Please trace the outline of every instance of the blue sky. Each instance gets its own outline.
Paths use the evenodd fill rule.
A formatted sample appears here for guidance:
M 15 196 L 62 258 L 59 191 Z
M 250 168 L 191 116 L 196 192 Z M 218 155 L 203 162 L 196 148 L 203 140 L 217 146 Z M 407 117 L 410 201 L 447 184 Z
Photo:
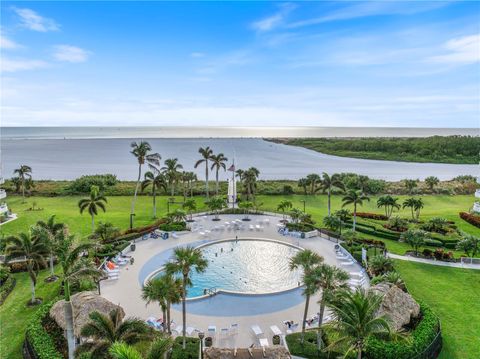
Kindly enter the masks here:
M 226 2 L 17 2 L 1 1 L 1 118 L 3 126 L 143 125 L 324 126 L 479 127 L 480 113 L 480 2 L 474 2 Z

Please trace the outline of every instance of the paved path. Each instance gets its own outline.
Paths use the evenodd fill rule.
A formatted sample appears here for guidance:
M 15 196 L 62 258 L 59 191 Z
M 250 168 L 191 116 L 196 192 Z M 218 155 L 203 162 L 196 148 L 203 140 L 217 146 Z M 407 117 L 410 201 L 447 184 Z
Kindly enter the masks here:
M 395 259 L 429 264 L 432 265 L 448 267 L 459 268 L 480 270 L 480 264 L 471 264 L 454 262 L 450 262 L 440 261 L 422 258 L 418 258 L 410 256 L 405 256 L 389 253 L 388 252 L 388 257 Z

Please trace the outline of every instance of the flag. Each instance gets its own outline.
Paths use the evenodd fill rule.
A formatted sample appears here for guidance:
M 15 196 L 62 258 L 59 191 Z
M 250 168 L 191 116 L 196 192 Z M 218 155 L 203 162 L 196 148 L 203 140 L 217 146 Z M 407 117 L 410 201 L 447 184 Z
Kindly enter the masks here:
M 235 171 L 235 166 L 233 163 L 228 169 L 228 171 L 236 172 Z

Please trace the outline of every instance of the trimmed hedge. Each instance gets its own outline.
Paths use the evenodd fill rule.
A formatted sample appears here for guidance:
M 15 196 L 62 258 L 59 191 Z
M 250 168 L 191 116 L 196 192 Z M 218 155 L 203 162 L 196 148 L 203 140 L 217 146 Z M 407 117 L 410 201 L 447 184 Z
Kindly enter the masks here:
M 428 239 L 428 238 L 424 240 L 426 246 L 435 247 L 443 247 L 444 245 L 442 241 L 434 239 Z
M 465 212 L 460 212 L 459 214 L 460 218 L 477 227 L 480 228 L 480 216 L 478 215 L 473 214 Z
M 386 215 L 374 213 L 362 212 L 358 212 L 356 213 L 357 217 L 370 219 L 379 220 L 388 220 L 388 218 Z
M 440 330 L 440 324 L 438 319 L 431 309 L 427 305 L 420 303 L 422 317 L 420 321 L 414 329 L 410 333 L 408 340 L 385 341 L 371 337 L 367 340 L 365 352 L 368 359 L 408 359 L 415 358 L 426 351 L 435 339 Z M 441 350 L 438 347 L 438 351 L 433 351 L 428 355 L 422 356 L 422 358 L 436 358 L 436 354 Z
M 357 225 L 356 230 L 357 231 L 361 233 L 372 235 L 382 238 L 387 239 L 398 241 L 400 236 L 395 234 L 377 230 L 371 230 Z
M 175 231 L 182 231 L 186 230 L 186 222 L 175 222 L 171 223 L 165 223 L 160 225 L 159 228 L 160 230 L 168 232 Z
M 2 305 L 8 296 L 13 290 L 16 284 L 16 281 L 14 277 L 10 275 L 0 287 L 0 305 Z
M 44 328 L 42 323 L 45 316 L 49 315 L 49 312 L 56 300 L 43 304 L 32 317 L 27 327 L 25 335 L 26 340 L 29 342 L 30 346 L 34 351 L 38 359 L 63 359 L 63 357 L 56 349 L 54 341 Z
M 189 337 L 186 338 L 186 348 L 184 351 L 182 347 L 183 337 L 179 336 L 180 337 L 176 337 L 173 345 L 171 354 L 170 359 L 198 359 L 200 350 L 200 342 L 199 338 L 195 338 Z

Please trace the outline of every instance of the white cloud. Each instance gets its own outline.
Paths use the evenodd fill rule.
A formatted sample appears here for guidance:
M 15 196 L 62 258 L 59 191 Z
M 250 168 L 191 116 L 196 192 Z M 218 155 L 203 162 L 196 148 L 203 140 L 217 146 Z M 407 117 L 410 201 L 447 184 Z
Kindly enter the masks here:
M 21 9 L 13 7 L 13 9 L 18 16 L 19 16 L 21 20 L 22 26 L 31 30 L 41 32 L 55 31 L 59 30 L 59 25 L 52 19 L 46 18 L 41 16 L 33 10 L 26 8 Z
M 293 4 L 289 3 L 285 3 L 280 5 L 280 10 L 276 13 L 272 15 L 252 23 L 252 28 L 260 32 L 264 32 L 272 30 L 283 24 L 288 14 L 297 7 Z
M 472 64 L 480 61 L 480 34 L 475 34 L 449 40 L 443 45 L 444 53 L 439 55 L 433 56 L 427 59 L 428 62 L 448 64 Z
M 40 60 L 18 59 L 11 59 L 2 57 L 0 61 L 0 66 L 1 72 L 14 72 L 26 70 L 33 70 L 47 67 L 49 66 L 47 62 Z
M 205 53 L 199 52 L 192 52 L 190 55 L 190 57 L 195 58 L 200 58 L 205 57 Z
M 58 45 L 54 47 L 54 51 L 53 55 L 56 60 L 61 61 L 76 63 L 84 62 L 87 61 L 91 53 L 88 51 L 81 48 L 69 45 Z
M 20 48 L 21 46 L 12 40 L 6 37 L 2 34 L 0 34 L 0 49 L 6 49 L 10 50 Z

